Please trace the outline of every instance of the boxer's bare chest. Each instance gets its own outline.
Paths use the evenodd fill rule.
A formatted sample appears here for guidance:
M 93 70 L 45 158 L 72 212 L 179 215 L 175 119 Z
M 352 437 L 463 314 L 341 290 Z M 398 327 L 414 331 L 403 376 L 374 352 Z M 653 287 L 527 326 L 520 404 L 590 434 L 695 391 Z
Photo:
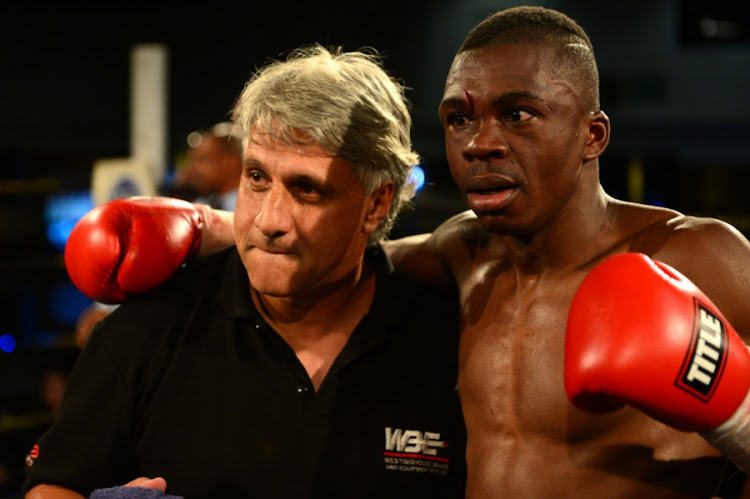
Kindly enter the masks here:
M 520 425 L 537 428 L 541 431 L 552 431 L 559 422 L 559 411 L 564 411 L 567 401 L 563 384 L 563 353 L 567 312 L 574 293 L 584 274 L 573 272 L 552 272 L 535 275 L 520 275 L 511 268 L 498 263 L 486 263 L 477 266 L 460 287 L 461 299 L 461 338 L 459 354 L 460 371 L 459 385 L 464 406 L 483 424 L 497 427 Z
M 528 497 L 545 497 L 553 490 L 561 497 L 577 497 L 582 489 L 604 496 L 616 490 L 635 494 L 672 487 L 673 476 L 684 476 L 686 470 L 662 471 L 655 484 L 641 477 L 621 476 L 622 462 L 633 462 L 639 473 L 647 474 L 675 458 L 698 459 L 707 453 L 706 445 L 698 436 L 686 436 L 657 423 L 630 407 L 607 415 L 591 415 L 575 410 L 568 402 L 564 387 L 564 350 L 567 313 L 574 295 L 589 268 L 539 273 L 535 276 L 521 275 L 511 268 L 495 262 L 477 265 L 460 281 L 461 315 L 461 338 L 459 352 L 459 388 L 468 432 L 467 463 L 469 467 L 468 497 L 492 497 L 522 494 Z M 696 491 L 707 485 L 703 478 L 695 478 L 691 485 Z M 671 490 L 663 497 L 682 496 L 683 491 Z M 711 463 L 712 476 L 704 479 L 715 484 L 714 463 Z M 642 455 L 630 456 L 639 448 Z

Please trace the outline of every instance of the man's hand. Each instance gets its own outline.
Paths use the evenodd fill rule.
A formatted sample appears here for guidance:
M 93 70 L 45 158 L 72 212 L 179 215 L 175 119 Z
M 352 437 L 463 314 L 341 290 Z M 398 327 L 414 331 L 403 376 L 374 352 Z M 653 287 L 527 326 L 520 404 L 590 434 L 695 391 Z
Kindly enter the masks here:
M 166 487 L 167 485 L 165 479 L 161 477 L 151 478 L 143 477 L 139 477 L 126 484 L 125 483 L 125 487 L 140 487 L 144 488 L 161 490 L 162 492 L 166 492 Z

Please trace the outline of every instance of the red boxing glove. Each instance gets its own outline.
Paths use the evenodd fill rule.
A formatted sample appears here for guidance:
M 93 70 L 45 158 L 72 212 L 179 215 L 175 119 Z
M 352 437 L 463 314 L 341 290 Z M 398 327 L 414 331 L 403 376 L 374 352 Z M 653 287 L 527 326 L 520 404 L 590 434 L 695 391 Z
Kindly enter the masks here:
M 565 386 L 569 399 L 576 407 L 591 412 L 606 412 L 615 410 L 627 403 L 641 410 L 648 415 L 678 429 L 702 432 L 716 428 L 737 413 L 744 412 L 740 419 L 747 421 L 747 403 L 743 404 L 750 388 L 750 355 L 744 343 L 713 303 L 688 279 L 673 268 L 635 252 L 610 257 L 592 270 L 582 283 L 573 300 L 568 318 L 565 346 Z
M 95 208 L 80 219 L 73 229 L 66 244 L 64 256 L 67 272 L 78 289 L 94 300 L 104 303 L 119 303 L 131 296 L 145 292 L 162 284 L 188 259 L 195 254 L 200 245 L 203 223 L 199 212 L 191 203 L 177 199 L 132 197 L 110 201 Z

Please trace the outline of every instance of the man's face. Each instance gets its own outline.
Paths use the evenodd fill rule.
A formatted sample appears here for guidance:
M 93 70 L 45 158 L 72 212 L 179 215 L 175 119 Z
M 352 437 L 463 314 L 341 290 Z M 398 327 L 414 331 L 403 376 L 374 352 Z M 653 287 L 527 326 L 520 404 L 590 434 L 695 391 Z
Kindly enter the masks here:
M 439 112 L 445 135 L 447 156 L 452 174 L 483 226 L 497 234 L 528 235 L 540 230 L 557 212 L 574 191 L 583 161 L 583 148 L 587 138 L 586 111 L 576 89 L 559 75 L 550 49 L 528 45 L 490 46 L 464 52 L 457 56 L 450 70 Z
M 318 290 L 325 285 L 335 284 L 350 275 L 361 263 L 368 236 L 377 226 L 371 215 L 374 196 L 368 196 L 356 180 L 348 162 L 328 155 L 318 146 L 290 146 L 264 135 L 257 143 L 249 142 L 245 155 L 234 220 L 237 246 L 253 287 L 261 293 L 273 296 L 298 296 Z

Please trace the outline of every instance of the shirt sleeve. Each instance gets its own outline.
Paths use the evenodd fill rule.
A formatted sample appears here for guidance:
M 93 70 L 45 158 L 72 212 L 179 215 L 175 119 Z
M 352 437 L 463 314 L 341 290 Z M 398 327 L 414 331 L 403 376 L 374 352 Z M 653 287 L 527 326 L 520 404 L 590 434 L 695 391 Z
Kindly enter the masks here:
M 54 484 L 74 490 L 86 496 L 94 489 L 122 484 L 136 477 L 137 468 L 134 449 L 132 381 L 127 379 L 117 367 L 113 354 L 113 346 L 106 341 L 108 332 L 105 321 L 95 328 L 79 357 L 68 381 L 60 411 L 53 426 L 40 437 L 26 458 L 27 472 L 24 490 L 28 490 L 37 484 Z

